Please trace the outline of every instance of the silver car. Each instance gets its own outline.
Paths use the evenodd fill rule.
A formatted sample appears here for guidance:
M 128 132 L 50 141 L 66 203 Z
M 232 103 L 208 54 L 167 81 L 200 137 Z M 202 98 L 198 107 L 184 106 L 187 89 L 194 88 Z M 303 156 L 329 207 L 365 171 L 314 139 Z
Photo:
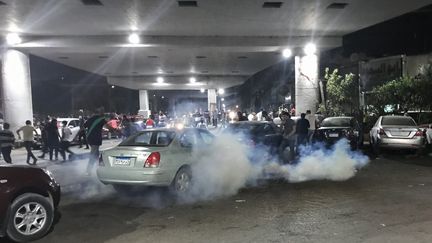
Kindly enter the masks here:
M 189 190 L 191 185 L 191 167 L 193 154 L 208 149 L 213 142 L 214 136 L 207 130 L 195 128 L 186 128 L 184 129 L 155 129 L 142 131 L 130 137 L 121 143 L 116 147 L 103 151 L 100 157 L 99 166 L 97 170 L 97 176 L 102 183 L 113 185 L 116 190 L 123 190 L 125 186 L 171 186 L 175 192 L 185 192 Z
M 380 148 L 401 149 L 412 149 L 419 150 L 423 148 L 425 144 L 425 135 L 423 130 L 418 127 L 416 123 L 411 117 L 405 116 L 381 116 L 379 118 L 370 132 L 370 139 L 371 145 L 374 151 L 378 153 Z

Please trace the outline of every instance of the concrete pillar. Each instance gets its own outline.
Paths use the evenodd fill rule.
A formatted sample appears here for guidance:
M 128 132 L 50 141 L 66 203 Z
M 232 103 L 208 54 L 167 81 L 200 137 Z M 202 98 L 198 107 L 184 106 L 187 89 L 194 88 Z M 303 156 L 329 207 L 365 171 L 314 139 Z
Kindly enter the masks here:
M 139 110 L 139 114 L 144 116 L 144 118 L 148 118 L 150 115 L 149 102 L 148 91 L 146 90 L 139 90 L 139 105 L 140 103 Z
M 308 55 L 304 56 L 295 56 L 295 100 L 296 116 L 298 116 L 302 113 L 306 113 L 307 110 L 311 110 L 314 114 L 317 108 L 318 102 L 319 93 L 318 78 L 318 59 L 317 55 Z
M 216 110 L 217 102 L 217 96 L 216 89 L 208 89 L 208 110 L 211 112 L 215 110 Z
M 19 127 L 24 126 L 27 119 L 33 122 L 32 97 L 30 71 L 29 56 L 17 50 L 9 49 L 2 53 L 1 62 L 1 78 L 2 104 L 4 115 L 4 121 L 10 123 L 11 127 L 11 131 L 15 132 Z

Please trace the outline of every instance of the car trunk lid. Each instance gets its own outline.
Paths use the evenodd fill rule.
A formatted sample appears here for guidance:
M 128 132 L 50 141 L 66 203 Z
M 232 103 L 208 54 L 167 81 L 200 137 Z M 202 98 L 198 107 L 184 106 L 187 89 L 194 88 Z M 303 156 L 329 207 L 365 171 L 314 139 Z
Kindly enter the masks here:
M 418 130 L 418 128 L 413 126 L 406 126 L 402 127 L 398 126 L 383 126 L 382 128 L 387 136 L 387 137 L 392 138 L 413 138 Z

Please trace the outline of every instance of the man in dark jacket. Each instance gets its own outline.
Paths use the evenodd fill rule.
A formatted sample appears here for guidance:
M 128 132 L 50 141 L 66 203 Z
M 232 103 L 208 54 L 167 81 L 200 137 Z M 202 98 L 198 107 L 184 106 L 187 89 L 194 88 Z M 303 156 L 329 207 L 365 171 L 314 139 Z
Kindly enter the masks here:
M 301 120 L 300 118 L 297 122 L 296 128 L 297 140 L 297 146 L 304 145 L 307 143 L 308 139 L 308 134 L 310 126 L 309 120 L 305 119 L 306 115 L 305 113 L 301 113 Z
M 87 168 L 87 175 L 89 175 L 90 176 L 95 163 L 98 161 L 99 155 L 99 148 L 102 144 L 102 130 L 104 126 L 107 122 L 103 114 L 97 114 L 90 117 L 84 124 L 85 129 L 86 127 L 86 136 L 87 142 L 90 147 L 90 156 Z
M 4 129 L 5 130 L 0 130 L 0 145 L 2 154 L 5 161 L 5 162 L 10 164 L 12 163 L 11 154 L 12 147 L 14 146 L 15 138 L 13 132 L 9 130 L 10 126 L 8 123 L 4 123 L 3 127 Z

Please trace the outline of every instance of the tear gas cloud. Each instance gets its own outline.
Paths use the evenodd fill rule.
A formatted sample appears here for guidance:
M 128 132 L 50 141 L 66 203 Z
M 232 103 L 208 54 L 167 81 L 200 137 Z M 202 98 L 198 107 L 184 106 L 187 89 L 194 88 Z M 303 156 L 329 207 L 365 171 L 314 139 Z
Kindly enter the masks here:
M 249 141 L 246 139 L 239 139 L 238 136 L 223 134 L 216 138 L 211 150 L 203 154 L 199 153 L 196 154 L 197 162 L 192 167 L 192 172 L 194 181 L 192 190 L 190 200 L 196 200 L 211 199 L 219 197 L 234 195 L 242 188 L 248 185 L 254 185 L 260 179 L 282 178 L 289 182 L 300 182 L 312 180 L 322 180 L 343 181 L 352 177 L 356 174 L 357 170 L 365 166 L 369 161 L 368 157 L 357 151 L 351 151 L 348 141 L 344 138 L 330 148 L 318 145 L 301 147 L 300 157 L 296 163 L 283 165 L 279 164 L 276 158 L 268 154 L 268 148 L 257 146 L 250 147 L 243 141 Z
M 266 148 L 259 146 L 249 146 L 247 137 L 240 138 L 236 135 L 222 133 L 216 137 L 213 144 L 208 148 L 194 150 L 192 156 L 194 163 L 191 168 L 193 180 L 192 187 L 188 195 L 181 198 L 180 202 L 191 203 L 202 200 L 209 200 L 234 195 L 242 188 L 255 185 L 261 179 L 284 179 L 289 182 L 302 182 L 312 180 L 321 180 L 344 181 L 354 176 L 359 169 L 365 166 L 369 162 L 368 157 L 357 151 L 351 151 L 347 140 L 341 140 L 329 149 L 318 145 L 303 147 L 300 153 L 300 158 L 293 164 L 280 165 L 276 158 L 269 155 Z M 95 175 L 86 179 L 85 183 L 74 189 L 71 196 L 75 201 L 80 200 L 85 201 L 111 198 L 115 203 L 158 208 L 163 207 L 173 203 L 167 199 L 167 190 L 138 190 L 125 194 L 119 194 L 111 186 L 103 185 Z M 70 163 L 69 176 L 83 177 L 87 164 L 87 160 Z

